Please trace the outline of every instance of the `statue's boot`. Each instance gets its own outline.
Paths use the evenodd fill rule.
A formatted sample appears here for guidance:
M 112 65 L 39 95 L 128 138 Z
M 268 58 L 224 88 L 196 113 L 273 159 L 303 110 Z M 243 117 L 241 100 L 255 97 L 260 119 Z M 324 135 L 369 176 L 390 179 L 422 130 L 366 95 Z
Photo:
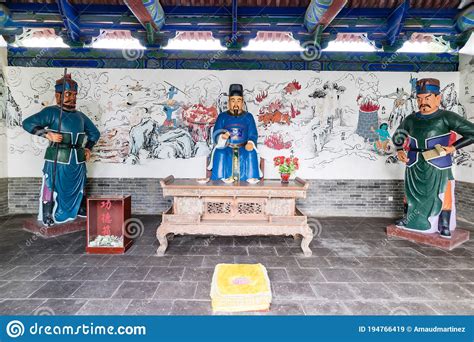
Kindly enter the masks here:
M 87 199 L 85 195 L 84 195 L 78 212 L 78 216 L 81 217 L 87 217 Z
M 406 203 L 404 203 L 403 217 L 401 219 L 397 220 L 395 224 L 396 224 L 397 227 L 405 228 L 407 224 L 408 221 L 407 216 L 408 208 L 408 204 Z
M 442 210 L 440 214 L 438 224 L 438 230 L 441 237 L 444 238 L 450 239 L 451 237 L 451 233 L 449 228 L 450 224 L 451 211 L 449 210 Z
M 54 202 L 50 201 L 51 202 L 43 202 L 42 207 L 42 218 L 43 224 L 47 226 L 51 226 L 55 224 L 55 222 L 53 216 L 53 212 Z

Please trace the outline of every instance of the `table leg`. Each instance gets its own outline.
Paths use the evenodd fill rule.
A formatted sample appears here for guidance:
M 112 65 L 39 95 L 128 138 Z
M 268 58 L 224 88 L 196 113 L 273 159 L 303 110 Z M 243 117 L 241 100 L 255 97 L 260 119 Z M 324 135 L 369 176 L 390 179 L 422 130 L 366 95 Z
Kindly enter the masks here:
M 310 248 L 309 249 L 309 245 L 313 238 L 313 232 L 309 226 L 307 224 L 305 229 L 302 235 L 303 237 L 301 244 L 301 247 L 303 252 L 306 257 L 308 257 L 312 255 L 312 252 Z
M 168 241 L 166 236 L 168 233 L 164 226 L 160 226 L 157 230 L 157 234 L 156 235 L 160 245 L 159 246 L 156 253 L 158 257 L 159 256 L 164 256 L 166 250 L 168 246 Z

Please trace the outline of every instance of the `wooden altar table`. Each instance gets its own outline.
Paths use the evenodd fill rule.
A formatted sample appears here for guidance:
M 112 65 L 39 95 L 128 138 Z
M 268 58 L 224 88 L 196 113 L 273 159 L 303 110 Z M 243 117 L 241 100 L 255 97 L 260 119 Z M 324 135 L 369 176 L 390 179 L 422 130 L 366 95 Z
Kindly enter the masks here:
M 157 237 L 160 244 L 156 255 L 163 256 L 168 246 L 167 234 L 188 235 L 250 236 L 255 235 L 271 235 L 302 236 L 301 247 L 305 256 L 311 256 L 309 245 L 313 237 L 313 233 L 307 222 L 307 217 L 296 208 L 296 198 L 305 198 L 309 183 L 299 178 L 293 180 L 288 184 L 283 184 L 278 180 L 265 180 L 253 185 L 246 182 L 238 182 L 227 184 L 221 181 L 210 181 L 205 184 L 200 184 L 194 179 L 175 179 L 172 175 L 160 181 L 164 197 L 173 197 L 173 205 L 169 210 L 163 213 L 162 221 L 157 230 Z

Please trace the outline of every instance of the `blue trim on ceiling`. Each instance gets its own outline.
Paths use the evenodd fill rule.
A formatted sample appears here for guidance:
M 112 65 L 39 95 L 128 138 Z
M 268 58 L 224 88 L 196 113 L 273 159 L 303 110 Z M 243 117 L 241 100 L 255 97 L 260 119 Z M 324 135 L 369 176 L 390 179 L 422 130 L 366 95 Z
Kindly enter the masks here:
M 237 51 L 228 52 L 216 51 L 183 51 L 159 50 L 135 51 L 105 50 L 78 48 L 72 49 L 29 49 L 8 47 L 8 64 L 12 66 L 51 67 L 113 68 L 148 69 L 193 69 L 226 70 L 303 70 L 326 71 L 406 71 L 410 72 L 429 71 L 458 71 L 458 56 L 450 54 L 398 54 L 379 52 L 372 53 L 354 52 L 323 52 L 319 60 L 309 61 L 304 60 L 298 52 L 283 53 Z M 139 57 L 134 60 L 132 56 Z

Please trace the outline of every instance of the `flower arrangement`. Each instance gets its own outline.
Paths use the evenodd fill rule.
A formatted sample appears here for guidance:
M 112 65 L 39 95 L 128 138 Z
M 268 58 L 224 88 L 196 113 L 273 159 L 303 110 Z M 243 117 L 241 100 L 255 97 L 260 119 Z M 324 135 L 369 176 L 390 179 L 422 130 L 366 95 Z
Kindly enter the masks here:
M 291 155 L 290 157 L 278 156 L 274 158 L 274 167 L 278 167 L 278 171 L 280 174 L 282 183 L 288 183 L 290 175 L 299 169 L 299 162 L 298 158 Z

